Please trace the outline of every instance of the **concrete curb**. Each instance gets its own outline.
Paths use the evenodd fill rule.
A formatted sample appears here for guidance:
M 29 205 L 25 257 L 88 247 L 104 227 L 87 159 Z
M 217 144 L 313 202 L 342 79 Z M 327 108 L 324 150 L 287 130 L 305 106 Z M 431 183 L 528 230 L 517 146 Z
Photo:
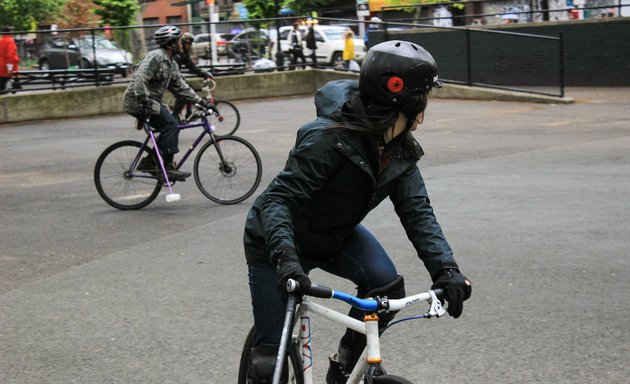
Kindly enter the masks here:
M 61 91 L 29 92 L 0 96 L 0 124 L 51 119 L 113 114 L 122 112 L 122 96 L 126 84 L 68 89 Z M 229 100 L 255 99 L 273 97 L 286 97 L 295 95 L 312 94 L 319 88 L 329 81 L 344 78 L 358 78 L 358 74 L 354 73 L 329 70 L 310 69 L 267 73 L 254 73 L 241 75 L 217 77 L 217 89 L 213 93 L 215 98 Z M 572 98 L 560 98 L 484 88 L 448 84 L 441 89 L 436 89 L 431 96 L 439 98 L 481 100 L 532 102 L 537 103 L 566 104 L 575 102 Z M 195 79 L 190 82 L 196 87 L 200 87 L 201 79 Z M 167 104 L 172 101 L 170 94 L 166 98 Z

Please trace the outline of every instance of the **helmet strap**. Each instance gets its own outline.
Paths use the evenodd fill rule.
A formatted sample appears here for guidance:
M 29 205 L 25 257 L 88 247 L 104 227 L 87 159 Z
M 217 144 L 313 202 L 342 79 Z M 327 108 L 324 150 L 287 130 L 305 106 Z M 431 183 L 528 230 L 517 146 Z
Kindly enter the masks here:
M 163 46 L 163 48 L 167 50 L 171 55 L 174 55 L 178 53 L 179 51 L 179 47 L 177 38 L 173 40 Z

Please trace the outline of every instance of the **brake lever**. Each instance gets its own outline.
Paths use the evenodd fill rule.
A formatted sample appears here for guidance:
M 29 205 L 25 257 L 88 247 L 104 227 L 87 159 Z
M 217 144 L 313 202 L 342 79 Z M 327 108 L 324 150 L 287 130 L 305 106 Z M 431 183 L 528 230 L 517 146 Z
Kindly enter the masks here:
M 429 293 L 431 297 L 431 305 L 428 313 L 429 317 L 434 317 L 432 316 L 438 317 L 438 318 L 442 316 L 447 312 L 445 308 L 442 306 L 441 302 L 437 297 L 437 296 L 433 290 L 430 290 Z

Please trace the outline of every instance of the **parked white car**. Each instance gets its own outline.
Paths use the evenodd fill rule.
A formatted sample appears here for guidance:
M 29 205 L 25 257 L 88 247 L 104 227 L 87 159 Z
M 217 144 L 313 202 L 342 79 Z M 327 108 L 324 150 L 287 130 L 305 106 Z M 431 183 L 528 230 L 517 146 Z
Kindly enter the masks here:
M 193 42 L 191 56 L 193 58 L 200 58 L 209 59 L 211 55 L 211 35 L 207 33 L 203 33 L 195 36 Z M 217 54 L 220 56 L 224 56 L 228 54 L 227 42 L 235 36 L 229 33 L 216 33 L 213 35 L 217 45 Z
M 316 52 L 317 62 L 325 65 L 329 65 L 335 68 L 343 68 L 343 63 L 342 55 L 345 43 L 343 37 L 344 32 L 347 31 L 347 27 L 331 25 L 316 25 L 314 28 L 317 47 Z M 291 26 L 285 26 L 280 28 L 280 35 L 282 51 L 290 58 L 290 44 L 287 39 L 290 31 L 294 28 Z M 365 56 L 366 52 L 364 41 L 360 37 L 355 36 L 354 41 L 355 61 L 362 62 Z M 306 48 L 306 38 L 309 26 L 300 26 L 300 30 L 302 34 L 304 49 L 304 54 L 308 60 L 312 50 Z

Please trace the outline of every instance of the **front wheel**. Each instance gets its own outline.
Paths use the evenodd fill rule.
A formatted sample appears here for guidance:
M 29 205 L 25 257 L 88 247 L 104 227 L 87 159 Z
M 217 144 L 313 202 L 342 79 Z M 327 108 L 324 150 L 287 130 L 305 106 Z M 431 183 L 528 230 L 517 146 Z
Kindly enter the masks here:
M 235 204 L 241 202 L 251 196 L 259 185 L 262 174 L 262 165 L 259 155 L 253 146 L 245 140 L 234 136 L 217 137 L 216 141 L 210 140 L 200 149 L 195 161 L 193 170 L 196 183 L 201 192 L 209 199 L 220 204 Z
M 94 169 L 94 179 L 96 188 L 100 196 L 110 205 L 118 209 L 125 210 L 139 209 L 151 203 L 158 195 L 162 186 L 157 177 L 157 168 L 150 173 L 140 172 L 135 169 L 142 157 L 149 156 L 153 158 L 153 163 L 157 165 L 156 155 L 137 141 L 122 141 L 113 144 L 104 150 L 97 160 Z
M 219 116 L 216 116 L 213 122 L 215 129 L 215 134 L 219 136 L 226 136 L 234 134 L 240 125 L 240 114 L 235 105 L 227 101 L 219 100 L 214 104 L 219 112 Z
M 289 366 L 287 384 L 304 384 L 304 379 L 302 373 L 302 361 L 300 355 L 299 347 L 296 340 L 293 340 L 290 345 L 288 351 L 288 358 Z M 248 384 L 248 371 L 250 355 L 254 347 L 255 335 L 255 330 L 252 326 L 247 336 L 242 350 L 238 376 L 238 384 Z
M 49 71 L 50 69 L 50 64 L 48 60 L 46 59 L 42 59 L 39 64 L 39 69 L 42 71 Z
M 331 65 L 334 69 L 339 70 L 345 69 L 343 57 L 341 52 L 335 52 L 332 57 L 331 61 Z
M 392 375 L 384 375 L 382 376 L 378 376 L 373 378 L 373 383 L 376 384 L 413 384 L 413 383 L 401 377 Z

